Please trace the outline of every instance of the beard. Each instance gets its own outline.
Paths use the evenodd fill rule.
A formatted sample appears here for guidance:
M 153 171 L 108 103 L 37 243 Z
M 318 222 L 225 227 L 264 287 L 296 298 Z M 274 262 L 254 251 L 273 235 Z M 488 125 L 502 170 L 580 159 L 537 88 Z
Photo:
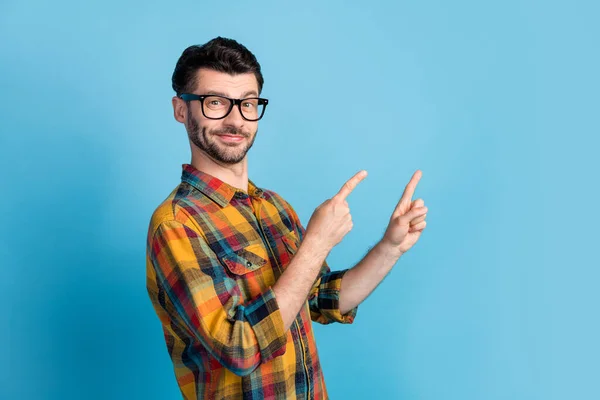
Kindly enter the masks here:
M 197 121 L 192 117 L 188 111 L 187 117 L 188 123 L 188 136 L 190 141 L 196 146 L 216 161 L 227 164 L 236 164 L 242 161 L 245 157 L 247 153 L 253 145 L 257 132 L 253 136 L 250 132 L 232 127 L 225 127 L 220 129 L 216 129 L 208 131 L 206 127 L 200 128 Z M 249 142 L 229 143 L 220 143 L 215 136 L 224 134 L 231 135 L 238 135 L 246 138 L 253 137 Z

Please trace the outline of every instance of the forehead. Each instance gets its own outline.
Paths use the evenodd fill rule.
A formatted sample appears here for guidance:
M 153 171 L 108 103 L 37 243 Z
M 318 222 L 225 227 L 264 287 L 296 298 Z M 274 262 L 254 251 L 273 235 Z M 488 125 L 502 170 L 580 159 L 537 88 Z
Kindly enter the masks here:
M 258 95 L 258 83 L 256 77 L 253 73 L 248 73 L 232 75 L 225 73 L 208 69 L 200 69 L 196 75 L 196 92 L 200 94 L 204 93 L 213 92 L 220 93 L 229 97 L 238 98 L 251 92 Z

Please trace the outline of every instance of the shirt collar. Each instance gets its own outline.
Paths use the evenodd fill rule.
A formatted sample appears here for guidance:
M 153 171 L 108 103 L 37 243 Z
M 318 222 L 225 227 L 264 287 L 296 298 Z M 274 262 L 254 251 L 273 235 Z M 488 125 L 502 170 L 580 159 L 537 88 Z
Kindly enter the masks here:
M 242 190 L 234 187 L 219 179 L 209 174 L 199 170 L 190 164 L 182 164 L 182 182 L 185 182 L 193 186 L 222 207 L 224 207 L 229 204 L 231 200 L 237 192 L 242 192 Z M 253 197 L 262 198 L 264 191 L 257 187 L 249 178 L 247 194 Z

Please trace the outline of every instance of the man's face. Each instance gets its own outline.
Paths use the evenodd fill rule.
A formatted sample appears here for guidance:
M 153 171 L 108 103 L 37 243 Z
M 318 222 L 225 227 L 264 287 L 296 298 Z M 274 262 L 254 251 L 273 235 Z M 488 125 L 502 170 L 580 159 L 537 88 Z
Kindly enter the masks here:
M 200 101 L 191 101 L 188 106 L 185 124 L 190 141 L 202 151 L 218 162 L 228 164 L 235 164 L 242 161 L 253 144 L 256 137 L 258 122 L 253 122 L 242 119 L 237 104 L 225 118 L 217 120 L 209 119 L 203 115 Z M 202 95 L 213 94 L 237 99 L 251 97 L 258 97 L 258 84 L 254 73 L 232 75 L 207 69 L 201 69 L 197 72 L 196 81 L 196 89 L 192 93 Z

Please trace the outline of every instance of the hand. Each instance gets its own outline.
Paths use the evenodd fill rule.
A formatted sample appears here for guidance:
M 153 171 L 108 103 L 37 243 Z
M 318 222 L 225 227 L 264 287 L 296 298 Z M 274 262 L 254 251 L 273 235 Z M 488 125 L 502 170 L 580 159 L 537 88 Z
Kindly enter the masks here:
M 343 237 L 353 228 L 349 207 L 346 198 L 367 175 L 367 171 L 363 170 L 356 174 L 345 183 L 337 194 L 320 205 L 316 208 L 307 225 L 305 236 L 314 240 L 324 251 L 328 252 L 343 239 Z
M 390 221 L 382 240 L 385 244 L 398 251 L 402 254 L 409 250 L 418 240 L 426 225 L 426 214 L 428 210 L 422 199 L 412 200 L 415 189 L 422 175 L 421 171 L 417 170 L 406 187 L 403 194 L 390 219 Z

